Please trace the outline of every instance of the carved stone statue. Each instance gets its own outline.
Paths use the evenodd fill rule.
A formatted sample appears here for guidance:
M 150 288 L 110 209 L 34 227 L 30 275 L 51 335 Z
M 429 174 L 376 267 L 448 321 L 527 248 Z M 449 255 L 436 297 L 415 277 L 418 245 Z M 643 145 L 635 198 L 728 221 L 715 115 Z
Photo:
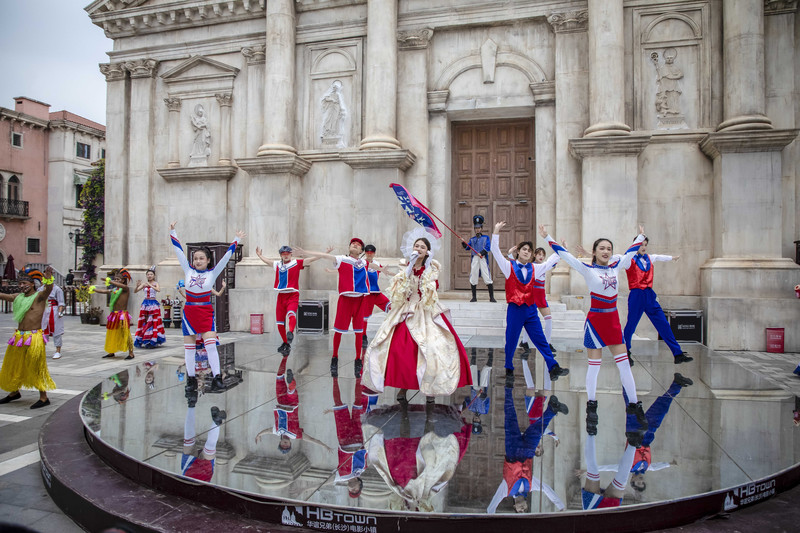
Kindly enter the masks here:
M 347 112 L 342 94 L 342 81 L 336 80 L 321 98 L 322 116 L 321 141 L 323 145 L 332 145 L 340 148 L 345 146 L 344 137 L 344 124 Z
M 650 56 L 656 71 L 656 85 L 655 106 L 660 128 L 668 129 L 683 128 L 687 127 L 681 107 L 682 81 L 684 74 L 674 63 L 677 53 L 676 48 L 666 48 L 663 53 L 664 63 L 659 63 L 659 53 L 653 52 Z
M 211 153 L 210 145 L 211 143 L 211 135 L 208 129 L 208 120 L 205 110 L 201 104 L 197 104 L 191 117 L 192 126 L 194 130 L 194 137 L 188 167 L 203 167 L 208 166 L 208 158 Z

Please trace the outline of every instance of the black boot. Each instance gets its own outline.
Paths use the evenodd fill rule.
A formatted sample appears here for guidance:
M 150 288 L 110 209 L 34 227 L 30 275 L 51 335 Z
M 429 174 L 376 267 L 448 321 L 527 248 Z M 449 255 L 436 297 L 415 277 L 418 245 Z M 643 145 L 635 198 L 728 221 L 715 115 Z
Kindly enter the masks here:
M 189 392 L 196 392 L 198 387 L 198 384 L 197 379 L 195 376 L 191 376 L 187 378 L 187 381 L 185 385 L 185 391 L 188 395 Z
M 215 425 L 220 426 L 224 422 L 227 417 L 227 414 L 225 410 L 219 410 L 219 408 L 214 405 L 211 409 L 211 416 L 213 421 Z
M 629 364 L 632 368 L 634 365 L 634 360 L 632 359 L 632 355 L 630 350 L 627 350 L 627 353 Z
M 587 401 L 586 408 L 586 430 L 589 435 L 597 435 L 597 426 L 599 419 L 597 412 L 597 401 L 589 400 L 591 401 Z
M 477 286 L 475 285 L 471 285 L 472 297 L 473 298 L 469 301 L 472 302 L 477 302 Z
M 368 348 L 369 344 L 369 340 L 366 333 L 364 333 L 362 337 L 362 349 L 364 349 Z
M 508 388 L 513 388 L 514 384 L 514 370 L 512 369 L 506 369 L 505 382 L 505 387 Z
M 629 403 L 626 407 L 626 415 L 634 414 L 640 427 L 640 431 L 643 435 L 647 431 L 649 427 L 644 410 L 643 409 L 641 400 L 636 403 Z
M 693 385 L 693 381 L 689 378 L 687 378 L 683 376 L 679 373 L 674 373 L 674 378 L 673 382 L 677 384 L 682 387 L 687 387 Z
M 213 377 L 211 384 L 211 392 L 223 391 L 227 389 L 220 374 L 218 374 Z
M 682 352 L 682 353 L 674 357 L 674 363 L 676 364 L 680 364 L 685 362 L 689 362 L 693 361 L 693 357 L 689 356 L 686 352 Z
M 548 403 L 548 407 L 557 414 L 560 413 L 565 414 L 565 415 L 569 413 L 569 409 L 565 404 L 561 403 L 555 395 L 552 395 Z
M 361 378 L 362 374 L 363 367 L 363 363 L 361 359 L 356 359 L 354 362 L 354 377 L 357 378 Z
M 551 381 L 555 381 L 561 376 L 565 376 L 569 374 L 569 369 L 560 367 L 557 363 L 549 372 L 549 376 Z
M 332 377 L 338 377 L 338 358 L 336 357 L 332 357 L 330 365 L 330 372 Z
M 495 300 L 494 295 L 493 284 L 488 284 L 487 287 L 489 294 L 490 298 L 490 302 L 496 303 L 496 298 Z

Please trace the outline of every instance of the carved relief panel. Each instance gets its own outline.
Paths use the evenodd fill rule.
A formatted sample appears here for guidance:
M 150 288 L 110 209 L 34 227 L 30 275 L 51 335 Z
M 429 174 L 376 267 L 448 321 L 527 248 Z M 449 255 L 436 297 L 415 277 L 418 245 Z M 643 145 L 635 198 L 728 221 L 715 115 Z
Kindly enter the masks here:
M 305 89 L 306 103 L 304 112 L 305 118 L 303 135 L 304 149 L 334 152 L 357 145 L 361 137 L 361 72 L 362 44 L 360 39 L 322 43 L 307 44 L 305 52 L 306 78 Z
M 679 9 L 664 11 L 663 7 L 638 8 L 633 10 L 635 129 L 661 131 L 696 129 L 710 126 L 711 82 L 710 59 L 711 49 L 709 4 L 704 2 L 682 4 Z

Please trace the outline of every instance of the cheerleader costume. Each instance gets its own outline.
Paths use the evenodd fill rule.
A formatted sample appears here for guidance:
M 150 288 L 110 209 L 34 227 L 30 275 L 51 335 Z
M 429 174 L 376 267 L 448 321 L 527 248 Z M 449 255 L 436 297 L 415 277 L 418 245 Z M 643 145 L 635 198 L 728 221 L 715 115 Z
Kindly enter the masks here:
M 165 342 L 165 331 L 163 325 L 160 306 L 156 298 L 156 292 L 154 288 L 145 286 L 144 291 L 145 298 L 141 305 L 134 342 L 134 346 L 138 348 L 150 348 L 159 346 Z
M 367 278 L 369 289 L 369 293 L 365 295 L 362 307 L 363 319 L 363 331 L 366 335 L 367 323 L 372 314 L 373 307 L 377 307 L 384 312 L 388 312 L 390 305 L 390 300 L 381 290 L 378 283 L 380 272 L 370 268 L 370 262 L 367 262 Z M 380 267 L 384 266 L 379 263 L 375 263 Z
M 274 288 L 278 293 L 276 307 L 276 321 L 280 335 L 284 343 L 288 344 L 286 321 L 290 322 L 288 331 L 293 333 L 296 326 L 299 303 L 299 271 L 304 268 L 302 259 L 294 259 L 287 264 L 280 260 L 273 263 L 275 273 Z

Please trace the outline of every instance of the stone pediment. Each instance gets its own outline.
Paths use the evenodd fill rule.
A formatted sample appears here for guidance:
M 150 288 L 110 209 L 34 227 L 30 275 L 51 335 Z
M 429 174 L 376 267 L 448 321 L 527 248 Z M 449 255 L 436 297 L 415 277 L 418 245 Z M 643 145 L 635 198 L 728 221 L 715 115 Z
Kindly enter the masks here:
M 95 0 L 84 9 L 90 16 L 101 13 L 118 12 L 126 9 L 135 8 L 150 3 L 155 3 L 150 0 Z
M 199 55 L 193 56 L 165 73 L 161 76 L 167 84 L 172 84 L 182 82 L 193 82 L 203 80 L 210 80 L 215 79 L 219 80 L 228 79 L 232 82 L 238 73 L 240 69 L 212 59 Z

